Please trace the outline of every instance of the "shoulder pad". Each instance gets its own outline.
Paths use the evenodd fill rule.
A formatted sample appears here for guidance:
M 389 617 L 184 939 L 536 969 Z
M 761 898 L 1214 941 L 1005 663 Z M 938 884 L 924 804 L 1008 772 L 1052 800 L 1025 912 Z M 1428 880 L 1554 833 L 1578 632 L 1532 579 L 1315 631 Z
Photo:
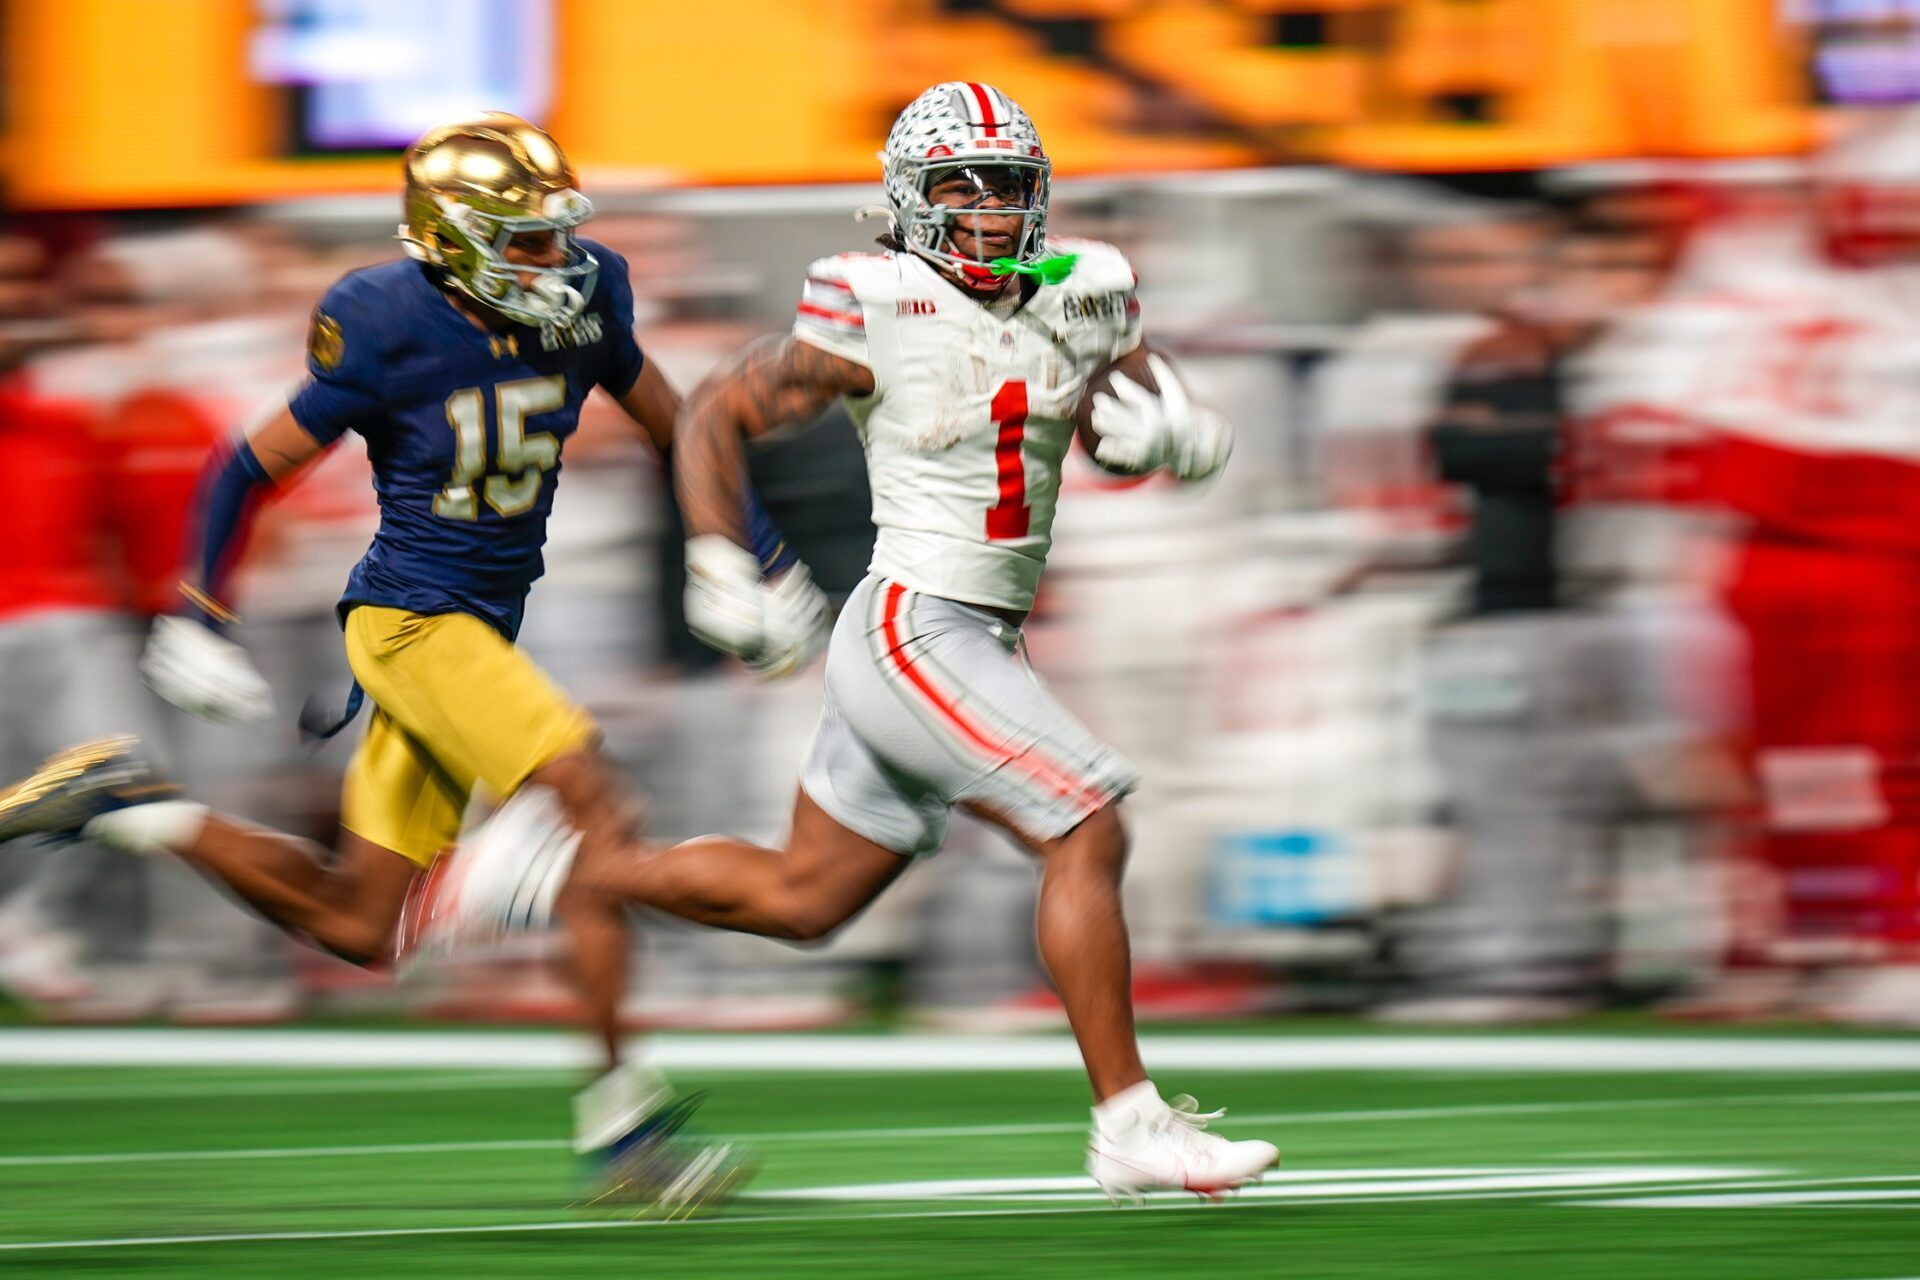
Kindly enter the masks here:
M 1078 291 L 1117 291 L 1134 288 L 1138 280 L 1125 255 L 1113 245 L 1100 241 L 1070 237 L 1049 237 L 1049 247 L 1060 252 L 1079 255 L 1073 275 L 1061 286 Z
M 899 265 L 894 255 L 889 253 L 845 253 L 817 259 L 809 265 L 806 273 L 809 281 L 843 286 L 862 299 L 891 297 L 897 290 L 899 278 Z
M 308 329 L 307 352 L 311 372 L 329 374 L 355 370 L 357 376 L 368 374 L 377 363 L 396 315 L 401 314 L 392 300 L 397 288 L 407 285 L 403 272 L 420 270 L 411 260 L 404 259 L 350 272 L 330 286 L 312 312 Z

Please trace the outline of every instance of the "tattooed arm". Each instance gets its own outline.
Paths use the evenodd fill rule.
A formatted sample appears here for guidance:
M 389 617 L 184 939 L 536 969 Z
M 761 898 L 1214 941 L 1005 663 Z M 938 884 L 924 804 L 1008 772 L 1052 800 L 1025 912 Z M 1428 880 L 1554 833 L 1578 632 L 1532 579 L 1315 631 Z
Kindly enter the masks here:
M 842 394 L 871 394 L 875 384 L 867 368 L 792 337 L 772 337 L 756 343 L 701 385 L 689 398 L 676 425 L 675 468 L 678 494 L 688 535 L 686 617 L 689 627 L 708 644 L 740 657 L 761 674 L 775 677 L 800 668 L 824 646 L 830 627 L 830 610 L 804 566 L 787 555 L 787 565 L 766 570 L 764 557 L 746 549 L 763 541 L 770 525 L 760 513 L 752 518 L 765 529 L 749 529 L 743 440 L 815 416 Z
M 871 370 L 788 335 L 760 339 L 707 379 L 687 399 L 675 429 L 676 490 L 689 536 L 719 535 L 742 547 L 749 545 L 742 496 L 745 485 L 745 439 L 812 419 L 842 395 L 868 395 L 876 388 Z

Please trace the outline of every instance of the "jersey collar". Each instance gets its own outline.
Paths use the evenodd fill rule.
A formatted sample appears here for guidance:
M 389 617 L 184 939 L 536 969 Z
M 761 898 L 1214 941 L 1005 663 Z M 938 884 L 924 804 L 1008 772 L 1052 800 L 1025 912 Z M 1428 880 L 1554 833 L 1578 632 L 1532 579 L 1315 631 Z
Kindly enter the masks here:
M 918 254 L 905 250 L 905 255 L 925 273 L 947 289 L 962 298 L 990 319 L 1003 324 L 1010 323 L 1023 312 L 1036 294 L 1040 286 L 1038 282 L 1024 276 L 1016 277 L 1016 288 L 1020 294 L 1019 304 L 1004 317 L 996 314 L 987 303 L 957 284 L 947 275 Z

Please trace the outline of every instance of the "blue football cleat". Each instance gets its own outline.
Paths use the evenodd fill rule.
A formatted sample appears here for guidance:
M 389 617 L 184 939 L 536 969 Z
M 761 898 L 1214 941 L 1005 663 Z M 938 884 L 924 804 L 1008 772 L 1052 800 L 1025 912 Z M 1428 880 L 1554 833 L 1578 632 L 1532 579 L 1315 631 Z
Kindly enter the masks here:
M 589 1156 L 597 1164 L 589 1178 L 586 1205 L 630 1205 L 672 1217 L 688 1217 L 723 1205 L 758 1172 L 758 1163 L 749 1152 L 732 1142 L 714 1141 L 683 1130 L 702 1098 L 697 1094 L 672 1102 L 647 1116 L 630 1133 Z
M 34 774 L 0 792 L 0 842 L 36 834 L 71 837 L 98 815 L 139 804 L 175 798 L 179 788 L 161 778 L 138 753 L 139 741 L 128 735 L 77 745 L 48 758 Z

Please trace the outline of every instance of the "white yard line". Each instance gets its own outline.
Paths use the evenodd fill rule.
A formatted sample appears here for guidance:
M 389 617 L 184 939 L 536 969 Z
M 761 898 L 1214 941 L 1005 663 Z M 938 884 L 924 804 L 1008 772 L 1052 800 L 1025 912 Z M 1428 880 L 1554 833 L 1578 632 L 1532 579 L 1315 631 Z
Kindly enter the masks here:
M 476 1068 L 445 1075 L 341 1076 L 331 1069 L 328 1074 L 265 1080 L 252 1079 L 218 1082 L 138 1083 L 0 1088 L 0 1104 L 81 1101 L 104 1101 L 251 1096 L 295 1096 L 497 1090 L 523 1087 L 529 1084 L 580 1081 L 578 1072 L 555 1069 L 541 1070 L 492 1071 Z
M 263 1232 L 59 1240 L 0 1243 L 0 1252 L 79 1250 L 231 1243 L 321 1241 L 432 1236 L 487 1235 L 571 1231 L 695 1228 L 805 1222 L 837 1223 L 897 1219 L 1042 1216 L 1115 1211 L 1104 1203 L 1100 1205 L 1029 1208 L 988 1208 L 824 1215 L 813 1213 L 778 1214 L 672 1220 L 646 1219 L 607 1221 L 564 1220 L 492 1225 Z M 1151 1205 L 1135 1207 L 1128 1212 L 1199 1210 L 1218 1212 L 1259 1207 L 1229 1203 L 1217 1206 L 1179 1205 Z
M 1426 1036 L 1147 1036 L 1142 1046 L 1159 1071 L 1483 1071 L 1605 1073 L 1628 1072 L 1848 1072 L 1920 1070 L 1920 1038 L 1797 1038 L 1748 1036 L 1444 1035 Z M 592 1068 L 596 1052 L 586 1037 L 567 1034 L 468 1032 L 349 1032 L 63 1028 L 0 1030 L 0 1064 L 24 1065 L 506 1068 L 571 1070 Z M 848 1035 L 667 1035 L 648 1039 L 644 1052 L 663 1069 L 774 1073 L 1031 1071 L 1076 1070 L 1080 1063 L 1072 1041 L 1064 1036 L 941 1036 L 921 1034 L 852 1034 Z
M 1709 1109 L 1761 1105 L 1845 1105 L 1920 1102 L 1920 1090 L 1728 1095 L 1526 1103 L 1464 1104 L 1449 1106 L 1318 1112 L 1229 1113 L 1232 1125 L 1291 1126 L 1661 1109 Z M 1081 1132 L 1087 1127 L 1083 1122 L 1039 1122 L 1022 1124 L 791 1131 L 730 1136 L 757 1142 L 851 1142 L 904 1140 L 924 1138 L 1018 1136 Z
M 1865 1105 L 1920 1101 L 1920 1091 L 1860 1091 L 1840 1093 L 1788 1093 L 1503 1104 L 1464 1104 L 1459 1106 L 1303 1113 L 1233 1114 L 1231 1124 L 1249 1129 L 1311 1125 L 1673 1109 L 1723 1109 L 1750 1106 Z M 559 1149 L 571 1145 L 561 1138 L 296 1147 L 166 1150 L 0 1156 L 0 1168 L 182 1161 L 285 1159 Z M 762 1145 L 786 1143 L 822 1144 L 907 1142 L 926 1139 L 1056 1135 L 1084 1132 L 1084 1121 L 990 1125 L 770 1131 L 716 1135 L 727 1139 Z
M 1744 1168 L 1688 1166 L 1624 1166 L 1572 1168 L 1498 1167 L 1309 1169 L 1272 1173 L 1259 1185 L 1243 1188 L 1235 1199 L 1333 1200 L 1440 1193 L 1539 1192 L 1609 1187 L 1635 1187 L 1648 1192 L 1748 1184 L 1744 1181 L 1773 1171 Z M 1105 1201 L 1105 1196 L 1083 1175 L 1016 1178 L 941 1179 L 808 1187 L 758 1192 L 754 1200 L 836 1201 L 854 1203 L 918 1201 L 978 1202 L 989 1201 Z M 1167 1192 L 1154 1195 L 1155 1201 L 1179 1201 L 1184 1193 Z
M 995 1217 L 1020 1217 L 1119 1212 L 1211 1212 L 1248 1211 L 1262 1206 L 1263 1200 L 1244 1198 L 1217 1205 L 1203 1205 L 1182 1196 L 1117 1211 L 1102 1200 L 1092 1203 L 1030 1207 L 998 1206 L 898 1210 L 864 1213 L 817 1212 L 758 1214 L 670 1221 L 651 1219 L 607 1221 L 564 1220 L 492 1225 L 229 1233 L 168 1236 L 110 1237 L 0 1243 L 0 1252 L 83 1250 L 234 1243 L 305 1242 L 410 1237 L 517 1234 L 556 1231 L 726 1227 L 794 1223 L 842 1224 L 847 1222 Z M 1523 1190 L 1490 1187 L 1483 1192 L 1457 1190 L 1328 1196 L 1341 1202 L 1370 1203 L 1473 1199 L 1505 1199 L 1561 1195 L 1570 1190 L 1563 1178 Z M 820 1194 L 838 1189 L 818 1188 Z
M 343 1145 L 290 1148 L 253 1148 L 91 1153 L 59 1153 L 40 1155 L 0 1156 L 0 1168 L 215 1161 L 229 1161 L 430 1154 L 466 1152 L 541 1150 L 571 1146 L 564 1140 L 536 1139 L 532 1140 L 465 1141 L 429 1143 Z
M 1906 1207 L 1920 1209 L 1920 1188 L 1892 1190 L 1826 1190 L 1810 1188 L 1798 1191 L 1674 1194 L 1658 1194 L 1636 1197 L 1579 1202 L 1585 1206 L 1636 1209 L 1704 1209 Z
M 1628 1208 L 1671 1208 L 1842 1207 L 1853 1202 L 1920 1202 L 1920 1186 L 1883 1190 L 1849 1190 L 1862 1184 L 1920 1184 L 1920 1174 L 1879 1175 L 1731 1180 L 1696 1187 L 1664 1186 L 1639 1197 L 1571 1201 L 1582 1207 Z M 1865 1207 L 1898 1207 L 1868 1203 Z M 1702 1192 L 1697 1195 L 1672 1194 L 1680 1192 Z

